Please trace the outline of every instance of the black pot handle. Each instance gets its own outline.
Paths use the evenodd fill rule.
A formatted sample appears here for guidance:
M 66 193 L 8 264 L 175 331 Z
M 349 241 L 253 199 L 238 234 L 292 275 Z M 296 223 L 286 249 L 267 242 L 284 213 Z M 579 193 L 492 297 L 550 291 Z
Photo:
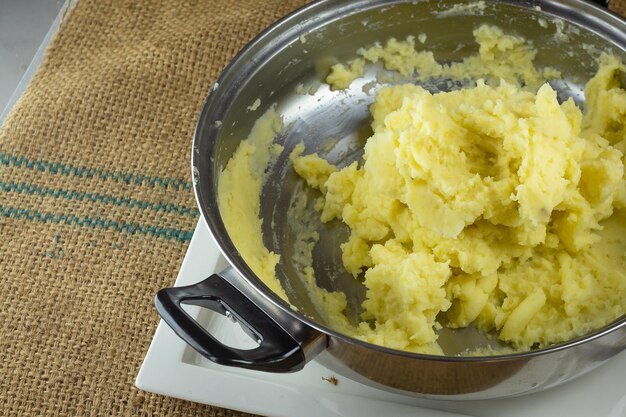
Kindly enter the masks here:
M 215 363 L 244 368 L 272 372 L 292 372 L 302 369 L 306 361 L 304 352 L 300 344 L 272 319 L 237 289 L 218 274 L 213 275 L 194 285 L 161 289 L 155 297 L 155 305 L 160 315 L 176 334 L 202 355 Z M 259 343 L 258 347 L 248 350 L 237 349 L 225 345 L 216 339 L 181 307 L 181 303 L 196 305 L 207 308 L 224 315 L 239 322 L 244 330 Z

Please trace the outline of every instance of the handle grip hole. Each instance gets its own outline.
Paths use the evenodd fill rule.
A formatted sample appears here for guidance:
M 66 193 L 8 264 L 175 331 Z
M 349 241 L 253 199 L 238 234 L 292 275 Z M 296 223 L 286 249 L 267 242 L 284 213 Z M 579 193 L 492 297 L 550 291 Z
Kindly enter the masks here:
M 260 346 L 257 340 L 259 338 L 243 324 L 238 321 L 233 321 L 226 315 L 220 314 L 207 308 L 196 305 L 188 304 L 183 302 L 181 305 L 182 309 L 192 317 L 196 318 L 196 320 L 202 327 L 210 332 L 214 338 L 223 344 L 229 347 L 244 350 L 249 350 L 254 349 Z

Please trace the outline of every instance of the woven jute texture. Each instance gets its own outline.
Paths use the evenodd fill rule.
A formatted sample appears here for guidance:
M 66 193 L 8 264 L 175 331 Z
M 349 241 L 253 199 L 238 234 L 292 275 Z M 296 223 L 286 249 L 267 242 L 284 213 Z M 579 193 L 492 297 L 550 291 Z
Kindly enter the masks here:
M 608 4 L 609 9 L 618 14 L 626 18 L 626 0 L 610 0 Z
M 81 0 L 65 17 L 34 79 L 0 130 L 0 414 L 8 416 L 87 415 L 169 416 L 239 416 L 244 414 L 145 393 L 132 386 L 158 321 L 152 299 L 158 289 L 173 284 L 198 217 L 190 181 L 189 158 L 193 131 L 200 107 L 220 71 L 241 47 L 272 22 L 302 5 L 305 1 L 113 0 Z
M 5 416 L 90 415 L 163 416 L 241 416 L 245 414 L 144 393 L 132 385 L 159 319 L 151 303 L 157 289 L 173 284 L 198 217 L 191 189 L 188 155 L 195 122 L 202 102 L 223 67 L 247 41 L 272 22 L 303 4 L 304 0 L 238 1 L 194 0 L 79 0 L 77 6 L 67 14 L 31 84 L 0 130 L 0 414 Z M 626 0 L 613 0 L 612 8 L 623 11 Z

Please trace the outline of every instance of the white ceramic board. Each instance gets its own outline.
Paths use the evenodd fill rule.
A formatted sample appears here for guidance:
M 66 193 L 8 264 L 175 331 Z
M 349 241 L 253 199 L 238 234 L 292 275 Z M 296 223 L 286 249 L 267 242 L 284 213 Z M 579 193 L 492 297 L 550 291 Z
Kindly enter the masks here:
M 308 364 L 302 371 L 291 374 L 270 374 L 216 365 L 203 358 L 176 336 L 162 320 L 157 329 L 136 381 L 137 387 L 143 390 L 197 402 L 273 417 L 349 417 L 409 416 L 436 417 L 467 415 L 478 417 L 530 417 L 554 415 L 573 417 L 626 417 L 626 351 L 622 353 L 598 369 L 570 383 L 536 394 L 511 399 L 476 401 L 444 401 L 428 400 L 388 393 L 338 376 L 314 361 Z M 200 219 L 176 281 L 177 286 L 193 284 L 224 268 L 226 263 L 212 239 L 204 223 Z M 242 345 L 251 342 L 234 325 L 220 315 L 198 308 L 189 311 L 224 342 Z M 333 385 L 323 378 L 338 377 L 338 385 Z

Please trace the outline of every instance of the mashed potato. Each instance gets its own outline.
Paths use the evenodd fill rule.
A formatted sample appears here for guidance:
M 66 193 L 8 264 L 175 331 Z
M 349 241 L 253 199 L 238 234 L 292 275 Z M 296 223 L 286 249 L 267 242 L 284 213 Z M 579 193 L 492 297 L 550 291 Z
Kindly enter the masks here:
M 556 79 L 561 75 L 556 69 L 549 67 L 537 69 L 533 63 L 537 51 L 527 43 L 524 38 L 504 33 L 498 26 L 482 25 L 472 32 L 479 47 L 478 54 L 469 56 L 462 61 L 443 64 L 436 61 L 432 51 L 416 49 L 415 37 L 409 36 L 404 42 L 391 37 L 384 45 L 380 44 L 357 50 L 360 57 L 346 65 L 334 64 L 326 80 L 333 90 L 346 88 L 356 79 L 363 75 L 366 61 L 374 63 L 382 62 L 386 68 L 399 76 L 422 82 L 433 79 L 446 80 L 475 80 L 482 77 L 497 82 L 502 79 L 510 83 L 523 83 L 531 90 L 536 90 L 548 79 Z
M 507 37 L 497 27 L 477 30 L 483 62 L 493 62 L 501 81 L 496 85 L 479 80 L 473 88 L 433 94 L 413 83 L 387 87 L 380 89 L 371 108 L 373 134 L 367 141 L 362 163 L 339 169 L 315 154 L 303 155 L 304 146 L 297 147 L 291 157 L 295 171 L 324 196 L 318 206 L 322 223 L 339 219 L 350 228 L 350 238 L 341 246 L 344 267 L 356 278 L 362 276 L 367 290 L 360 326 L 349 326 L 340 313 L 346 303 L 341 294 L 324 292 L 324 298 L 332 302 L 329 324 L 341 331 L 370 342 L 413 352 L 442 353 L 437 343 L 438 318 L 444 312 L 449 327 L 474 326 L 497 337 L 520 351 L 568 340 L 609 323 L 626 312 L 626 182 L 624 178 L 624 152 L 626 148 L 626 93 L 616 81 L 615 73 L 626 69 L 615 57 L 602 56 L 598 72 L 585 89 L 587 111 L 583 113 L 571 99 L 560 104 L 551 85 L 538 83 L 556 72 L 531 70 L 533 52 L 517 38 Z M 258 210 L 261 182 L 250 185 L 250 158 L 256 157 L 245 140 L 222 174 L 219 193 L 220 210 L 235 244 L 250 265 L 283 299 L 287 297 L 271 272 L 278 259 L 262 245 Z M 361 53 L 366 59 L 405 56 L 409 63 L 393 58 L 397 70 L 407 67 L 407 74 L 426 60 L 402 49 L 395 40 L 390 50 L 379 46 Z M 463 74 L 462 64 L 446 66 L 429 65 L 435 75 Z M 333 69 L 338 88 L 347 85 L 355 77 L 347 68 Z M 244 236 L 237 237 L 244 217 L 253 217 Z M 470 78 L 480 55 L 464 62 Z M 523 90 L 516 82 L 526 77 L 540 88 L 533 90 L 528 82 Z M 240 197 L 239 183 L 246 184 L 246 195 Z M 361 61 L 353 68 L 361 72 Z M 513 69 L 516 58 L 522 63 Z M 258 239 L 249 239 L 252 230 Z

